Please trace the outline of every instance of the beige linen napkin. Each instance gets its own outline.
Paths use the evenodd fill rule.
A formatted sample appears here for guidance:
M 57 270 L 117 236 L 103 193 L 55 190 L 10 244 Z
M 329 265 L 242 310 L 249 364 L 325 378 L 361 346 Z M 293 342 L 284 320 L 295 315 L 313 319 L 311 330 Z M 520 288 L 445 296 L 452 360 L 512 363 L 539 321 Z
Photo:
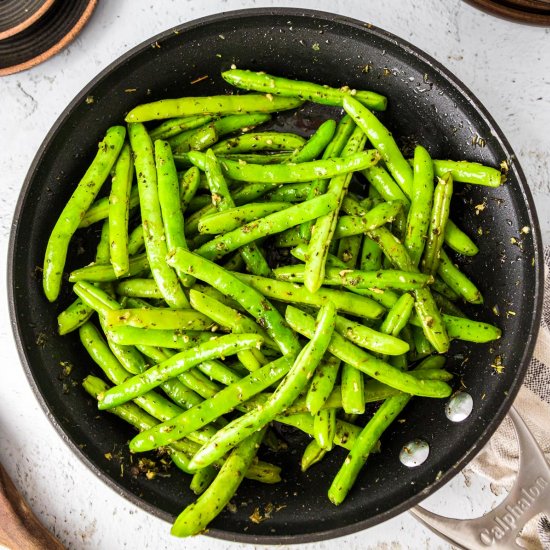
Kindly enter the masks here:
M 550 246 L 544 252 L 545 268 L 544 300 L 541 325 L 533 357 L 525 378 L 524 384 L 515 400 L 514 405 L 526 423 L 550 461 Z M 499 428 L 485 447 L 468 468 L 491 480 L 491 488 L 497 491 L 501 489 L 503 493 L 512 486 L 517 468 L 518 452 L 514 428 L 507 418 Z M 522 533 L 523 544 L 528 548 L 550 550 L 550 518 L 540 517 L 530 522 Z

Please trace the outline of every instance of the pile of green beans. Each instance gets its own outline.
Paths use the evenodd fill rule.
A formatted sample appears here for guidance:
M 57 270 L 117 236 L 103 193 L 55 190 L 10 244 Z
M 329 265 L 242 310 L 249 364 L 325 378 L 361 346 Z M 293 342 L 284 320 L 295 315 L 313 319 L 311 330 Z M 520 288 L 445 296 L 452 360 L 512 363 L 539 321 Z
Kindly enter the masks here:
M 99 409 L 119 416 L 138 431 L 128 445 L 134 454 L 164 448 L 176 466 L 190 476 L 190 489 L 199 497 L 177 517 L 171 532 L 178 537 L 202 533 L 233 496 L 244 477 L 264 483 L 280 482 L 280 467 L 259 460 L 263 445 L 272 449 L 283 447 L 272 429 L 273 423 L 285 423 L 312 437 L 301 458 L 302 469 L 311 468 L 336 446 L 350 452 L 328 490 L 328 499 L 337 506 L 346 498 L 380 437 L 413 397 L 439 399 L 450 396 L 452 376 L 444 367 L 452 339 L 482 344 L 500 338 L 498 327 L 464 317 L 457 303 L 483 304 L 482 293 L 454 262 L 456 253 L 471 257 L 479 252 L 477 246 L 451 219 L 452 189 L 465 183 L 496 186 L 503 180 L 498 169 L 462 160 L 434 160 L 421 144 L 407 160 L 390 133 L 373 112 L 386 110 L 387 98 L 375 92 L 325 86 L 232 68 L 221 75 L 228 83 L 253 93 L 163 100 L 134 107 L 126 117 L 127 126 L 109 127 L 94 158 L 53 227 L 44 255 L 43 293 L 51 303 L 58 299 L 62 284 L 71 284 L 77 299 L 58 315 L 59 334 L 76 332 L 95 366 L 83 381 L 83 388 L 97 400 Z M 278 112 L 300 108 L 305 101 L 343 108 L 341 120 L 327 119 L 310 135 L 276 132 Z M 73 270 L 64 281 L 65 264 L 73 235 L 97 224 L 101 229 L 94 263 Z M 367 403 L 378 403 L 375 414 L 364 415 Z

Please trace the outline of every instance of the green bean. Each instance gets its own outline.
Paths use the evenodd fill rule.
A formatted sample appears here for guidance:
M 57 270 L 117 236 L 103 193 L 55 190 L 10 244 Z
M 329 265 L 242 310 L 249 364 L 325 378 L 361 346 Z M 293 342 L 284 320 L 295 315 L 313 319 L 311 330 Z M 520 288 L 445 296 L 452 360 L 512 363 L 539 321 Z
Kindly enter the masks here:
M 284 210 L 270 214 L 258 220 L 246 224 L 239 228 L 219 236 L 200 247 L 194 252 L 210 260 L 217 260 L 226 254 L 253 242 L 258 239 L 276 233 L 281 232 L 290 227 L 298 225 L 304 221 L 316 218 L 334 210 L 337 206 L 337 201 L 332 195 L 326 194 L 300 204 L 292 206 Z
M 118 295 L 123 296 L 136 297 L 150 299 L 162 299 L 163 296 L 154 279 L 148 279 L 132 278 L 118 282 L 115 286 L 115 291 Z
M 289 372 L 266 403 L 263 408 L 251 411 L 236 419 L 220 430 L 195 454 L 191 462 L 191 467 L 200 467 L 211 463 L 224 455 L 229 450 L 253 433 L 265 426 L 288 407 L 298 396 L 319 363 L 328 347 L 334 329 L 336 314 L 336 307 L 329 302 L 320 309 L 315 323 L 314 332 L 310 340 L 299 354 Z
M 432 159 L 427 151 L 422 146 L 417 145 L 415 149 L 414 158 L 414 173 L 411 194 L 411 203 L 408 215 L 406 233 L 404 244 L 414 264 L 418 266 L 423 253 L 429 224 L 432 207 L 434 188 L 434 176 Z
M 422 323 L 422 327 L 425 335 L 428 340 L 438 353 L 447 353 L 450 343 L 446 328 L 432 295 L 428 288 L 414 290 L 415 296 L 415 310 Z
M 236 273 L 235 275 L 239 280 L 258 291 L 266 297 L 287 303 L 293 303 L 306 304 L 319 307 L 329 302 L 333 302 L 338 310 L 356 316 L 375 319 L 381 317 L 385 309 L 369 298 L 343 291 L 322 288 L 313 294 L 302 285 L 244 274 Z
M 431 397 L 445 397 L 450 395 L 451 389 L 447 384 L 437 381 L 417 380 L 408 373 L 402 372 L 364 351 L 335 333 L 329 346 L 329 351 L 340 359 L 375 379 L 410 394 Z M 288 306 L 286 312 L 286 318 L 290 325 L 298 332 L 309 338 L 313 333 L 313 318 L 296 308 Z
M 145 241 L 143 231 L 143 227 L 140 223 L 130 234 L 128 240 L 128 252 L 130 256 L 136 255 L 142 252 L 145 246 Z
M 239 302 L 221 292 L 208 284 L 203 284 L 202 282 L 198 282 L 194 284 L 193 290 L 205 294 L 209 297 L 214 299 L 226 306 L 246 314 L 247 310 L 243 308 Z M 267 337 L 265 342 L 271 345 L 271 341 Z M 254 332 L 253 330 L 250 332 Z
M 121 326 L 108 331 L 106 335 L 116 343 L 122 345 L 136 345 L 141 344 L 149 346 L 156 346 L 171 349 L 177 349 L 182 350 L 191 348 L 194 345 L 204 343 L 217 338 L 211 331 L 182 331 L 178 329 L 174 330 L 151 330 L 133 327 Z
M 411 196 L 413 177 L 413 171 L 399 149 L 392 135 L 382 123 L 371 112 L 352 97 L 346 97 L 343 102 L 343 106 L 345 110 L 354 120 L 367 136 L 372 145 L 377 149 L 391 174 L 402 190 L 406 195 Z
M 330 451 L 333 447 L 333 442 L 336 430 L 336 409 L 333 408 L 329 409 L 324 409 L 317 412 L 314 417 L 314 435 L 315 439 L 321 448 Z
M 461 254 L 468 256 L 475 256 L 479 251 L 477 245 L 471 240 L 469 236 L 462 231 L 452 220 L 448 219 L 445 229 L 445 243 L 452 249 Z
M 89 306 L 101 313 L 109 312 L 111 309 L 116 310 L 120 308 L 120 305 L 109 297 L 106 293 L 90 284 L 85 282 L 75 284 L 75 290 Z M 115 341 L 112 334 L 106 333 L 108 344 L 111 349 L 119 361 L 133 374 L 140 374 L 144 369 L 144 362 L 138 352 L 129 346 L 124 346 Z M 187 408 L 190 405 L 197 404 L 196 396 L 187 390 L 176 380 L 168 380 L 161 385 L 162 389 L 177 403 Z M 190 347 L 199 342 L 208 340 L 195 337 L 186 336 L 186 346 Z M 142 337 L 135 339 L 139 342 L 140 350 L 146 350 L 142 343 L 147 340 Z M 167 358 L 167 355 L 163 354 L 159 357 L 161 361 Z M 206 334 L 209 340 L 211 337 L 211 333 L 195 333 L 198 334 Z M 133 302 L 130 305 L 138 305 Z M 150 349 L 147 350 L 150 356 Z M 149 334 L 149 330 L 144 332 Z
M 451 301 L 456 301 L 459 299 L 459 295 L 452 289 L 437 275 L 431 285 L 432 290 L 441 294 Z
M 190 484 L 190 488 L 195 495 L 201 495 L 213 481 L 217 474 L 217 470 L 212 466 L 207 467 L 198 471 L 194 474 Z
M 340 419 L 336 419 L 336 429 L 333 441 L 338 446 L 348 449 L 350 449 L 362 429 L 357 426 Z M 295 427 L 310 435 L 314 436 L 314 419 L 312 415 L 308 414 L 294 414 L 285 416 L 281 415 L 276 419 L 280 422 Z
M 189 292 L 189 297 L 192 307 L 199 312 L 210 318 L 219 325 L 229 327 L 235 333 L 251 333 L 260 335 L 266 344 L 272 347 L 276 345 L 263 328 L 255 322 L 238 311 L 223 303 L 216 299 L 201 292 L 191 289 Z
M 157 178 L 153 154 L 153 144 L 143 124 L 136 123 L 128 125 L 129 131 L 130 143 L 132 147 L 140 197 L 141 216 L 144 230 L 147 258 L 154 278 L 166 301 L 171 307 L 184 308 L 190 306 L 175 273 L 165 260 L 168 251 L 165 236 L 158 193 Z
M 252 202 L 277 186 L 276 184 L 251 184 L 236 191 L 232 194 L 234 205 L 240 206 Z M 186 227 L 189 234 L 197 233 L 198 229 L 198 224 L 201 219 L 207 215 L 217 212 L 216 205 L 212 203 L 212 198 L 210 197 L 208 201 L 208 204 L 196 211 L 186 220 Z
M 306 471 L 313 465 L 321 460 L 327 454 L 327 450 L 322 448 L 314 438 L 306 447 L 302 455 L 301 462 L 301 468 L 302 472 Z
M 342 201 L 341 208 L 342 212 L 349 215 L 356 216 L 364 216 L 372 207 L 371 201 L 367 197 L 368 204 L 362 205 L 358 197 L 349 192 L 344 196 Z
M 102 264 L 92 264 L 88 266 L 74 270 L 70 273 L 69 280 L 71 282 L 83 281 L 98 282 L 108 282 L 117 280 L 117 277 L 111 264 L 104 263 Z M 141 273 L 149 268 L 149 262 L 146 254 L 142 253 L 130 258 L 128 271 L 123 277 L 130 277 Z
M 238 382 L 241 377 L 228 367 L 219 361 L 213 360 L 209 360 L 203 362 L 197 367 L 201 372 L 209 377 L 209 378 L 226 386 Z
M 77 329 L 85 323 L 91 316 L 94 310 L 86 304 L 79 298 L 78 298 L 57 316 L 58 327 L 58 334 L 64 335 Z M 100 240 L 96 252 L 96 261 L 100 261 L 104 262 L 108 261 L 109 255 L 109 230 L 108 223 L 104 223 L 102 229 Z
M 326 148 L 322 156 L 323 160 L 340 156 L 346 144 L 350 138 L 355 128 L 355 124 L 348 115 L 344 115 L 339 122 L 332 140 Z M 326 192 L 329 180 L 325 179 L 317 179 L 312 182 L 311 187 L 307 195 L 307 199 L 311 199 Z M 300 227 L 300 236 L 303 240 L 308 242 L 311 237 L 311 229 L 313 226 L 313 221 L 303 223 Z
M 248 164 L 241 164 L 237 161 L 225 160 L 221 162 L 224 175 L 234 180 L 261 183 L 292 183 L 307 182 L 319 177 L 328 178 L 361 170 L 376 163 L 380 157 L 375 150 L 368 150 L 351 155 L 345 159 L 337 158 L 307 162 L 296 164 L 260 165 Z M 202 169 L 205 165 L 206 159 L 204 153 L 193 151 L 188 154 L 192 163 Z
M 425 336 L 421 327 L 412 327 L 413 338 L 415 346 L 415 358 L 418 359 L 432 354 L 434 350 L 430 343 Z
M 442 317 L 450 338 L 477 343 L 484 343 L 499 339 L 501 336 L 501 330 L 491 324 L 446 314 L 443 314 Z M 410 322 L 416 326 L 420 326 L 420 321 L 416 316 L 412 316 Z
M 369 237 L 365 235 L 363 239 L 360 257 L 359 266 L 362 271 L 378 271 L 381 267 L 382 252 L 379 246 Z
M 348 87 L 332 88 L 311 82 L 294 80 L 274 76 L 260 72 L 245 70 L 232 69 L 221 73 L 222 77 L 233 86 L 247 90 L 258 91 L 285 97 L 294 97 L 326 105 L 341 106 L 344 98 L 352 96 L 371 109 L 385 111 L 387 104 L 387 99 L 383 96 L 374 92 L 355 90 Z
M 468 302 L 475 304 L 483 304 L 483 298 L 480 292 L 474 284 L 456 267 L 443 249 L 441 249 L 440 254 L 438 270 L 438 273 L 443 280 L 451 289 Z
M 219 266 L 197 255 L 181 249 L 177 249 L 176 253 L 170 258 L 169 262 L 209 284 L 218 290 L 237 301 L 247 312 L 251 314 L 277 344 L 283 355 L 288 354 L 293 357 L 298 353 L 300 346 L 297 338 L 279 313 L 261 293 L 240 281 L 234 273 L 227 272 Z
M 375 330 L 340 316 L 337 316 L 336 329 L 338 333 L 357 345 L 375 352 L 391 355 L 400 355 L 409 351 L 409 345 L 390 333 Z
M 310 191 L 313 186 L 309 183 L 298 183 L 294 184 L 289 184 L 283 185 L 274 190 L 269 192 L 265 197 L 270 201 L 299 202 L 310 198 Z
M 191 389 L 205 400 L 210 398 L 214 395 L 221 391 L 221 387 L 201 372 L 196 368 L 191 369 L 191 370 L 181 373 L 177 378 L 182 384 Z
M 109 293 L 97 286 L 85 281 L 80 281 L 73 286 L 73 290 L 81 299 L 86 305 L 102 315 L 114 309 L 120 309 L 120 305 L 117 301 L 113 299 Z
M 409 321 L 414 305 L 414 299 L 409 293 L 404 293 L 386 315 L 380 326 L 380 332 L 384 333 L 388 335 L 397 336 Z M 409 347 L 407 344 L 407 350 L 402 351 L 401 354 L 407 352 Z
M 181 208 L 180 191 L 176 168 L 173 159 L 170 146 L 166 141 L 157 140 L 154 144 L 154 149 L 157 179 L 158 185 L 158 200 L 159 201 L 168 253 L 177 247 L 189 248 L 185 237 L 183 212 Z M 185 274 L 178 273 L 178 277 L 184 286 L 189 287 L 194 283 L 194 279 Z
M 371 184 L 371 188 L 377 189 L 386 201 L 401 200 L 404 204 L 405 211 L 409 209 L 410 203 L 408 198 L 398 185 L 379 162 L 378 164 L 367 169 L 362 172 Z M 478 249 L 474 242 L 461 230 L 460 230 L 452 220 L 448 220 L 445 230 L 445 243 L 458 253 L 470 256 L 477 254 Z
M 301 105 L 303 101 L 292 98 L 281 98 L 275 97 L 269 98 L 262 94 L 249 94 L 247 95 L 225 95 L 205 97 L 185 97 L 177 99 L 167 99 L 140 105 L 131 110 L 125 118 L 126 122 L 135 123 L 168 118 L 197 115 L 201 114 L 216 115 L 259 113 L 268 113 L 292 109 Z
M 174 153 L 178 154 L 185 153 L 189 151 L 201 151 L 210 147 L 218 141 L 219 137 L 216 131 L 212 125 L 206 125 L 197 129 L 188 131 L 175 136 L 168 141 Z
M 222 173 L 220 165 L 213 152 L 209 150 L 206 155 L 206 174 L 209 186 L 212 193 L 212 199 L 215 206 L 218 211 L 223 211 L 235 207 L 235 203 L 232 197 L 224 177 Z M 240 243 L 235 249 L 243 247 L 240 252 L 245 263 L 250 271 L 257 274 L 267 276 L 271 276 L 271 270 L 257 244 L 252 242 L 254 238 L 249 241 Z M 198 249 L 201 251 L 211 243 L 207 243 Z M 214 259 L 214 256 L 210 256 L 200 253 L 210 259 Z
M 200 172 L 197 168 L 193 166 L 184 173 L 180 180 L 180 200 L 181 212 L 185 213 L 194 197 L 198 189 L 200 182 Z
M 233 137 L 218 143 L 212 147 L 212 151 L 216 154 L 245 153 L 256 151 L 292 151 L 303 146 L 305 142 L 304 138 L 295 134 L 278 132 L 254 132 Z
M 463 311 L 455 304 L 445 296 L 437 292 L 432 290 L 432 294 L 437 305 L 441 312 L 447 314 L 452 315 L 458 317 L 466 317 Z
M 176 519 L 171 529 L 171 534 L 180 537 L 195 535 L 201 533 L 207 526 L 223 509 L 233 496 L 244 477 L 246 471 L 252 463 L 266 430 L 260 430 L 241 442 L 232 452 L 225 462 L 217 476 L 203 494 L 193 503 L 184 509 Z
M 166 380 L 173 378 L 206 360 L 222 357 L 236 353 L 241 350 L 261 345 L 262 339 L 256 335 L 244 335 L 237 336 L 233 335 L 222 336 L 216 340 L 203 343 L 191 349 L 180 352 L 159 364 L 138 375 L 134 376 L 125 382 L 109 390 L 102 398 L 99 404 L 99 409 L 105 409 L 125 402 L 141 395 L 154 388 Z
M 109 205 L 109 197 L 103 197 L 93 202 L 80 221 L 78 228 L 80 229 L 88 227 L 97 222 L 108 218 L 110 206 Z M 139 196 L 137 186 L 132 186 L 129 198 L 129 208 L 132 209 L 139 205 Z
M 55 301 L 59 294 L 70 240 L 77 229 L 83 216 L 91 205 L 113 166 L 123 145 L 126 132 L 123 126 L 116 126 L 109 128 L 102 142 L 94 159 L 63 209 L 49 237 L 45 253 L 43 273 L 43 287 L 45 295 L 50 302 Z
M 138 435 L 130 443 L 130 449 L 134 452 L 142 452 L 166 445 L 183 437 L 187 434 L 195 431 L 201 427 L 210 423 L 220 416 L 229 412 L 239 405 L 278 381 L 287 373 L 292 363 L 285 358 L 279 358 L 223 389 L 217 394 L 167 422 L 160 424 L 153 429 Z
M 455 182 L 467 183 L 487 186 L 492 187 L 497 187 L 501 185 L 504 180 L 504 178 L 500 170 L 473 162 L 464 161 L 434 160 L 434 170 L 436 176 L 441 178 L 449 172 Z
M 336 209 L 329 213 L 319 217 L 315 223 L 314 232 L 312 228 L 308 256 L 305 266 L 304 283 L 306 288 L 311 292 L 316 292 L 321 286 L 324 276 L 327 255 L 329 251 L 329 247 L 335 232 L 339 208 L 346 193 L 351 179 L 351 173 L 331 177 L 329 182 L 326 196 L 333 196 L 337 202 Z M 352 157 L 364 148 L 366 140 L 365 136 L 359 128 L 355 128 L 342 152 L 344 162 Z M 335 159 L 328 159 L 324 162 L 328 162 Z
M 387 309 L 391 308 L 397 300 L 398 296 L 390 290 L 382 290 L 378 288 L 370 290 L 371 289 L 359 289 L 354 286 L 344 286 L 345 289 L 355 293 L 372 299 Z M 299 245 L 292 250 L 291 249 L 291 254 L 304 262 L 308 252 L 308 247 L 305 245 Z M 345 265 L 336 257 L 328 253 L 327 258 L 327 266 L 338 268 L 338 272 L 346 268 Z
M 210 123 L 220 137 L 240 130 L 245 132 L 272 119 L 271 115 L 266 113 L 251 113 L 249 114 L 239 114 L 222 117 Z
M 343 410 L 348 414 L 361 414 L 365 413 L 364 382 L 363 373 L 348 363 L 344 363 L 341 372 L 341 383 L 342 405 Z
M 288 162 L 291 156 L 291 153 L 285 152 L 279 153 L 271 153 L 267 154 L 253 153 L 241 153 L 219 154 L 217 155 L 220 160 L 229 160 L 241 163 L 254 164 L 260 165 L 279 164 Z
M 255 113 L 242 115 L 231 115 L 217 119 L 193 131 L 185 132 L 171 139 L 170 142 L 173 148 L 180 154 L 190 150 L 202 150 L 215 143 L 219 137 L 240 130 L 246 131 L 271 119 L 270 114 Z
M 401 202 L 386 202 L 380 203 L 362 217 L 354 216 L 340 216 L 337 221 L 334 233 L 334 238 L 337 239 L 354 235 L 365 233 L 393 221 L 395 217 L 402 207 Z
M 180 117 L 167 120 L 150 131 L 150 136 L 152 140 L 162 139 L 165 140 L 184 131 L 196 129 L 211 121 L 213 117 L 202 115 L 195 115 L 197 116 Z
M 323 152 L 332 139 L 336 130 L 336 121 L 329 119 L 322 123 L 316 131 L 307 141 L 304 145 L 299 148 L 294 150 L 288 160 L 289 163 L 293 163 L 308 162 L 317 159 Z
M 236 207 L 205 216 L 201 218 L 198 224 L 198 229 L 201 234 L 211 234 L 215 235 L 231 231 L 247 223 L 263 218 L 268 215 L 288 208 L 293 205 L 288 202 L 258 202 Z
M 88 322 L 79 329 L 80 340 L 94 361 L 114 384 L 122 384 L 132 376 L 122 367 L 101 336 L 99 330 L 90 322 Z M 183 412 L 181 408 L 177 406 L 157 393 L 153 391 L 144 393 L 135 399 L 136 404 L 142 408 L 148 413 L 162 421 L 165 421 L 178 415 Z
M 93 310 L 86 305 L 79 299 L 77 299 L 58 315 L 57 319 L 58 329 L 58 334 L 63 335 L 67 334 L 77 329 L 89 319 L 93 313 Z
M 346 268 L 352 269 L 356 266 L 361 247 L 362 237 L 361 235 L 354 235 L 349 237 L 344 237 L 338 241 L 338 256 L 344 263 Z
M 444 325 L 434 300 L 428 288 L 421 288 L 414 291 L 415 301 L 415 309 L 422 322 L 422 327 L 427 338 L 438 353 L 445 353 L 449 347 L 449 339 Z M 414 265 L 403 244 L 384 227 L 380 227 L 370 232 L 369 236 L 377 242 L 388 259 L 397 267 L 402 270 L 414 272 L 418 271 Z
M 245 264 L 239 251 L 237 251 L 226 261 L 222 263 L 223 268 L 228 271 L 243 271 L 245 268 Z
M 434 275 L 437 271 L 441 248 L 443 244 L 445 229 L 449 215 L 450 203 L 452 197 L 453 187 L 452 178 L 448 172 L 444 177 L 439 179 L 434 192 L 433 205 L 430 220 L 426 244 L 422 258 L 421 265 L 422 272 Z
M 327 355 L 320 363 L 315 371 L 307 394 L 305 403 L 308 411 L 315 415 L 322 407 L 333 391 L 341 361 L 331 355 Z
M 129 203 L 133 173 L 133 167 L 129 145 L 125 144 L 122 148 L 114 167 L 114 172 L 109 200 L 109 223 L 110 245 L 110 259 L 116 275 L 121 277 L 128 269 L 129 264 L 128 243 L 128 223 L 130 206 Z
M 132 309 L 119 309 L 115 311 L 106 311 L 103 316 L 106 330 L 124 326 L 144 329 L 163 330 L 198 331 L 212 330 L 214 324 L 207 316 L 192 309 L 146 308 L 134 308 Z
M 332 286 L 343 286 L 347 288 L 366 289 L 384 289 L 391 288 L 405 291 L 424 287 L 433 281 L 433 277 L 418 273 L 395 270 L 365 271 L 343 268 L 345 269 L 330 267 L 325 270 L 325 277 L 323 281 L 323 285 Z M 278 280 L 294 282 L 303 282 L 305 278 L 305 267 L 302 263 L 298 265 L 286 266 L 275 269 L 273 273 Z
M 399 200 L 404 203 L 407 210 L 410 206 L 409 195 L 404 192 L 394 179 L 388 172 L 380 162 L 378 164 L 363 170 L 362 173 L 370 184 L 372 189 L 376 190 L 384 200 L 389 201 Z M 412 192 L 412 185 L 411 187 L 411 194 Z

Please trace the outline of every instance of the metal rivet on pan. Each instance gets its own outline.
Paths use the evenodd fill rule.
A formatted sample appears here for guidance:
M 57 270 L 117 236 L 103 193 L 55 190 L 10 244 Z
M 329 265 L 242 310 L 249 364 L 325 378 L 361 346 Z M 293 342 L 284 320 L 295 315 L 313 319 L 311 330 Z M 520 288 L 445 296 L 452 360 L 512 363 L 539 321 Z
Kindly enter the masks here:
M 428 457 L 430 451 L 428 443 L 423 440 L 415 439 L 404 445 L 399 455 L 399 458 L 402 464 L 408 467 L 415 467 L 420 465 L 425 462 Z
M 451 397 L 446 405 L 445 410 L 446 417 L 453 422 L 460 422 L 466 419 L 471 413 L 473 409 L 473 397 L 467 392 L 458 391 Z

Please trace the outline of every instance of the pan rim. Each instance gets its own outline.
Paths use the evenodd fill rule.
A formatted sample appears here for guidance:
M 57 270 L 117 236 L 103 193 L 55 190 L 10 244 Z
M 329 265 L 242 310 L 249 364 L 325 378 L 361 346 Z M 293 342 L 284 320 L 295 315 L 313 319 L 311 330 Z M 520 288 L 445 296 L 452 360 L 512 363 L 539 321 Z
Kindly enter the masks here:
M 467 100 L 474 106 L 483 120 L 492 131 L 503 150 L 515 159 L 512 147 L 495 121 L 478 99 L 461 81 L 434 58 L 402 38 L 363 21 L 333 13 L 315 10 L 284 8 L 254 8 L 217 13 L 181 24 L 164 31 L 140 43 L 112 62 L 89 82 L 81 90 L 61 113 L 44 138 L 28 170 L 16 204 L 9 241 L 7 278 L 8 282 L 8 303 L 12 330 L 21 362 L 34 394 L 48 418 L 60 436 L 79 459 L 100 479 L 118 494 L 143 510 L 166 521 L 173 521 L 172 515 L 150 504 L 119 484 L 96 466 L 66 433 L 50 410 L 33 375 L 22 341 L 15 307 L 14 252 L 19 229 L 18 220 L 25 204 L 34 174 L 41 162 L 48 145 L 74 110 L 90 91 L 113 71 L 149 47 L 151 43 L 165 39 L 176 32 L 180 34 L 222 20 L 262 16 L 283 16 L 322 20 L 339 23 L 354 29 L 370 33 L 397 46 L 425 63 L 441 77 L 448 82 Z M 390 519 L 414 506 L 448 482 L 470 461 L 490 438 L 503 420 L 520 388 L 534 350 L 542 313 L 543 294 L 542 290 L 543 270 L 542 237 L 533 199 L 521 166 L 515 160 L 513 167 L 517 176 L 522 197 L 526 204 L 532 230 L 535 268 L 534 309 L 529 331 L 517 373 L 505 399 L 501 403 L 495 415 L 483 430 L 480 436 L 464 453 L 461 459 L 423 490 L 390 509 L 362 521 L 346 526 L 297 535 L 257 535 L 212 529 L 208 531 L 207 535 L 223 540 L 253 544 L 298 544 L 333 539 L 361 531 Z

